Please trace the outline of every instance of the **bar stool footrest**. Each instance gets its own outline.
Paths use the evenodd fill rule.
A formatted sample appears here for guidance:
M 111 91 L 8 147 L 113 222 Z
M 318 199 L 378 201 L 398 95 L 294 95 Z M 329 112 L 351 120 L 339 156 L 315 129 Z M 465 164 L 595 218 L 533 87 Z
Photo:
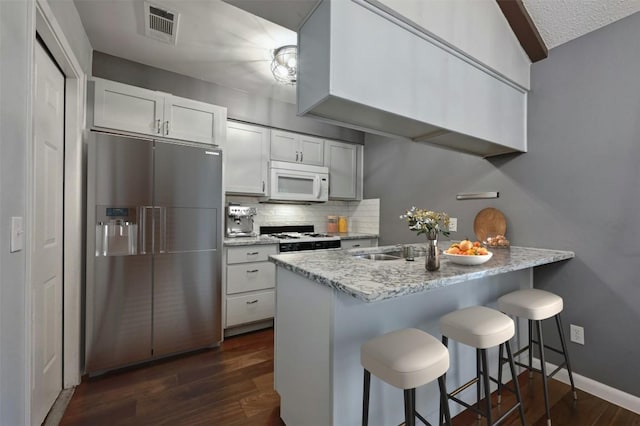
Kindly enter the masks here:
M 449 394 L 449 399 L 453 400 L 453 401 L 478 414 L 485 417 L 485 413 L 481 410 L 475 406 L 469 404 L 464 401 L 461 400 L 456 397 Z
M 529 368 L 528 364 L 525 364 L 518 361 L 514 361 L 514 364 L 521 367 L 525 368 L 530 371 L 542 374 L 542 370 L 538 368 L 534 367 Z M 566 362 L 562 362 L 554 371 L 547 375 L 547 378 L 551 378 L 556 374 L 564 367 L 566 366 Z M 493 377 L 492 380 L 494 380 Z

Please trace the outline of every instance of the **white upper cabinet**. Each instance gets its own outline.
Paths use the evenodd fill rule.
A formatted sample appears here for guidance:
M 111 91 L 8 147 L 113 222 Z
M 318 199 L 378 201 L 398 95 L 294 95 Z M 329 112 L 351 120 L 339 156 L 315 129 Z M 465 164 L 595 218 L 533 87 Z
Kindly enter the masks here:
M 138 133 L 156 135 L 161 135 L 162 129 L 163 107 L 163 96 L 158 92 L 100 79 L 95 79 L 94 110 L 94 126 L 123 130 Z
M 167 95 L 164 101 L 164 137 L 221 145 L 223 143 L 215 141 L 225 141 L 226 108 L 202 102 L 192 100 L 170 95 Z
M 294 162 L 322 166 L 324 162 L 324 140 L 319 138 L 278 130 L 271 130 L 271 160 Z
M 268 176 L 269 146 L 270 130 L 267 128 L 228 121 L 227 126 L 227 139 L 223 155 L 225 165 L 224 172 L 225 192 L 249 195 L 266 195 L 266 187 Z
M 326 140 L 324 145 L 325 159 L 325 164 L 329 169 L 329 197 L 333 199 L 357 199 L 358 191 L 358 181 L 360 174 L 358 168 L 358 151 L 363 148 L 357 145 L 349 144 L 336 141 Z
M 131 132 L 158 137 L 170 138 L 210 144 L 223 145 L 226 133 L 226 108 L 120 83 L 96 78 L 94 90 L 94 126 Z
M 324 154 L 324 140 L 319 138 L 304 135 L 300 135 L 300 162 L 305 164 L 318 165 L 323 165 L 324 159 L 323 152 Z

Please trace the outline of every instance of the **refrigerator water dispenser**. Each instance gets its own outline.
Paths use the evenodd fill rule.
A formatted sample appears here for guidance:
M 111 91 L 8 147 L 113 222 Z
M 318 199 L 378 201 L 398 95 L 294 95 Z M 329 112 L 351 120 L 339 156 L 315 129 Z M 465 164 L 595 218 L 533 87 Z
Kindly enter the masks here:
M 111 256 L 134 255 L 138 254 L 138 227 L 136 220 L 136 208 L 119 208 L 98 206 L 98 211 L 96 217 L 96 249 L 95 256 Z

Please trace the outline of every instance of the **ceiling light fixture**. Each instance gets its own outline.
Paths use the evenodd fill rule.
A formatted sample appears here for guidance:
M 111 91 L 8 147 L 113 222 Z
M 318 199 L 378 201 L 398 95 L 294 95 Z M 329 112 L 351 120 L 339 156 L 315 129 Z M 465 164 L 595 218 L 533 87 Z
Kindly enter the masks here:
M 273 55 L 273 60 L 271 64 L 271 70 L 277 82 L 284 84 L 295 85 L 297 80 L 297 46 L 293 45 L 285 45 L 274 50 Z

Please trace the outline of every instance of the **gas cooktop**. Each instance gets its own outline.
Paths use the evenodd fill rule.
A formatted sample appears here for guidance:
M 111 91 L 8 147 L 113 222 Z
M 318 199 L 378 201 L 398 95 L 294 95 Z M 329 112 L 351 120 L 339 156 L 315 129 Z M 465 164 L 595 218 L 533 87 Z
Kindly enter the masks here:
M 327 238 L 334 239 L 340 239 L 338 237 L 323 233 L 306 232 L 302 233 L 296 232 L 288 232 L 284 233 L 274 233 L 269 235 L 275 238 L 286 240 L 296 240 L 329 239 Z
M 340 237 L 334 236 L 324 233 L 315 233 L 313 225 L 297 225 L 295 226 L 264 226 L 260 227 L 260 234 L 270 236 L 279 239 L 279 252 L 340 248 Z

